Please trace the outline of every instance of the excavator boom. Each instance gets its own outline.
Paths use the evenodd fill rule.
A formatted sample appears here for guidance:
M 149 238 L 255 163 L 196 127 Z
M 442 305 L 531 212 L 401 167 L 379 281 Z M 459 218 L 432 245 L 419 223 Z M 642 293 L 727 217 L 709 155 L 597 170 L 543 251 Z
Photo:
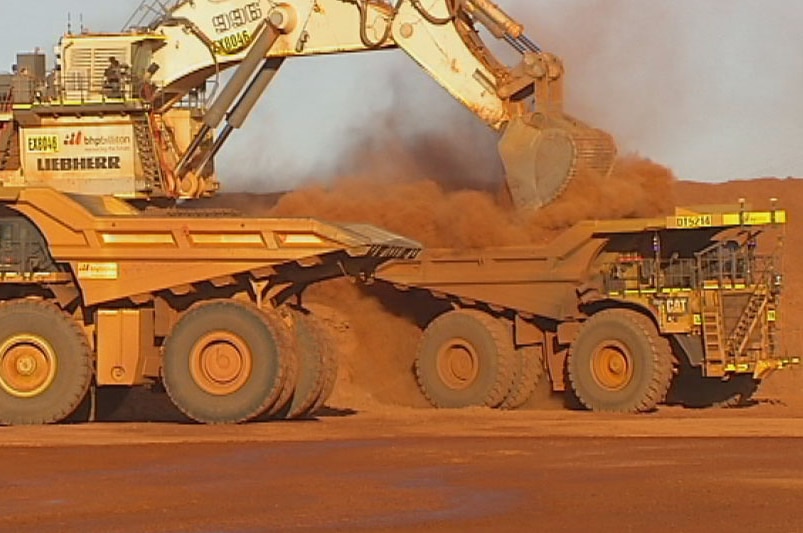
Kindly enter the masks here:
M 122 33 L 66 35 L 60 44 L 60 98 L 81 80 L 81 99 L 108 96 L 106 59 L 119 55 L 129 66 L 130 97 L 142 99 L 149 116 L 146 126 L 160 134 L 153 159 L 158 169 L 151 174 L 168 196 L 194 197 L 214 192 L 210 170 L 214 157 L 234 129 L 240 128 L 259 97 L 273 79 L 286 58 L 398 48 L 406 53 L 449 93 L 500 134 L 499 152 L 506 171 L 507 187 L 517 208 L 535 209 L 555 199 L 576 174 L 591 172 L 603 179 L 610 173 L 617 151 L 612 137 L 571 117 L 563 111 L 564 68 L 559 58 L 545 51 L 526 36 L 523 26 L 490 0 L 338 0 L 195 0 L 166 3 L 162 0 L 145 0 Z M 164 127 L 157 115 L 167 115 L 191 97 L 203 92 L 210 80 L 218 80 L 220 71 L 237 66 L 235 76 L 215 94 L 214 102 L 193 117 L 196 124 L 189 139 L 171 143 L 170 124 Z M 508 67 L 482 39 L 486 33 L 512 49 L 517 61 Z M 220 135 L 213 142 L 212 135 L 226 121 Z

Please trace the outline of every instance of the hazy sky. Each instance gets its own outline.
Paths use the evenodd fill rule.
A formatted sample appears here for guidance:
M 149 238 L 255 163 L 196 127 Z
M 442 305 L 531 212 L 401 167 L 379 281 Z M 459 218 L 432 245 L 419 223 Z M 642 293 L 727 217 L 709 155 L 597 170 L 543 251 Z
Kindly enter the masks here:
M 788 0 L 496 0 L 505 9 L 524 23 L 531 38 L 562 57 L 567 67 L 568 110 L 577 117 L 614 134 L 622 152 L 635 152 L 672 168 L 680 178 L 709 181 L 764 176 L 803 176 L 803 48 L 800 37 L 803 26 L 803 1 Z M 219 175 L 228 189 L 274 190 L 288 188 L 310 177 L 332 174 L 335 166 L 347 172 L 349 163 L 340 161 L 344 145 L 367 139 L 393 114 L 402 140 L 421 131 L 448 137 L 455 134 L 455 124 L 467 124 L 465 112 L 401 52 L 374 52 L 365 54 L 289 61 L 244 128 L 233 137 L 218 161 Z M 29 51 L 38 46 L 49 51 L 66 28 L 67 12 L 72 13 L 73 29 L 78 30 L 79 13 L 91 30 L 119 30 L 140 0 L 38 0 L 35 5 L 17 0 L 0 0 L 0 70 L 9 70 L 17 51 Z M 494 136 L 480 135 L 481 141 L 492 146 Z

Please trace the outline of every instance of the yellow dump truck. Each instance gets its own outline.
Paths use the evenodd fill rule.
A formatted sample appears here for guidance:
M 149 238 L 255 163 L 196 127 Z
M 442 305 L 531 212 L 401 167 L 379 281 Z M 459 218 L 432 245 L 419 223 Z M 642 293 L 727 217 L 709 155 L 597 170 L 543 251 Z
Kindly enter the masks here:
M 394 261 L 380 267 L 376 277 L 401 289 L 430 293 L 434 320 L 425 325 L 416 360 L 416 374 L 422 393 L 437 407 L 483 406 L 513 408 L 524 405 L 547 372 L 553 391 L 566 391 L 588 409 L 618 412 L 647 412 L 666 400 L 692 406 L 745 403 L 765 376 L 787 364 L 776 339 L 781 277 L 775 245 L 786 218 L 784 210 L 752 211 L 739 207 L 679 209 L 675 215 L 664 218 L 581 222 L 546 246 L 476 250 L 427 250 L 415 259 Z
M 292 306 L 309 284 L 339 276 L 370 277 L 377 266 L 390 259 L 415 257 L 420 249 L 416 243 L 367 225 L 333 225 L 310 219 L 251 218 L 214 212 L 159 209 L 143 212 L 116 198 L 65 194 L 49 189 L 26 188 L 0 190 L 0 422 L 7 424 L 51 423 L 65 419 L 83 403 L 92 383 L 98 386 L 133 386 L 161 380 L 174 404 L 193 420 L 209 423 L 242 422 L 263 415 L 298 417 L 314 412 L 330 394 L 337 365 L 328 346 L 316 341 L 321 326 L 301 306 Z

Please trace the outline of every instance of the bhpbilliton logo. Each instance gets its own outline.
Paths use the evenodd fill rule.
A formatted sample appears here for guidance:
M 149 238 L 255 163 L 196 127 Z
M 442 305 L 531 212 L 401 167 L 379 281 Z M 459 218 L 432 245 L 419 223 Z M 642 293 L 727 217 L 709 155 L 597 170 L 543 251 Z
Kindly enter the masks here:
M 66 135 L 64 141 L 64 145 L 73 146 L 77 146 L 82 144 L 83 137 L 83 133 L 79 129 L 79 131 L 71 133 Z

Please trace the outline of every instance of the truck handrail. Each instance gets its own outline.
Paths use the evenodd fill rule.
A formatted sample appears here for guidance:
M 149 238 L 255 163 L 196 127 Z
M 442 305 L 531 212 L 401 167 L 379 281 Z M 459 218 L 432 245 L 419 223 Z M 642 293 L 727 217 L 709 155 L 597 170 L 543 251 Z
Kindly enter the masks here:
M 624 257 L 615 262 L 602 264 L 603 285 L 608 295 L 643 294 L 712 288 L 737 289 L 760 285 L 771 287 L 778 286 L 774 255 L 759 255 L 743 249 L 729 249 L 727 243 L 718 243 L 693 258 L 670 258 L 657 261 L 653 258 L 635 257 Z

